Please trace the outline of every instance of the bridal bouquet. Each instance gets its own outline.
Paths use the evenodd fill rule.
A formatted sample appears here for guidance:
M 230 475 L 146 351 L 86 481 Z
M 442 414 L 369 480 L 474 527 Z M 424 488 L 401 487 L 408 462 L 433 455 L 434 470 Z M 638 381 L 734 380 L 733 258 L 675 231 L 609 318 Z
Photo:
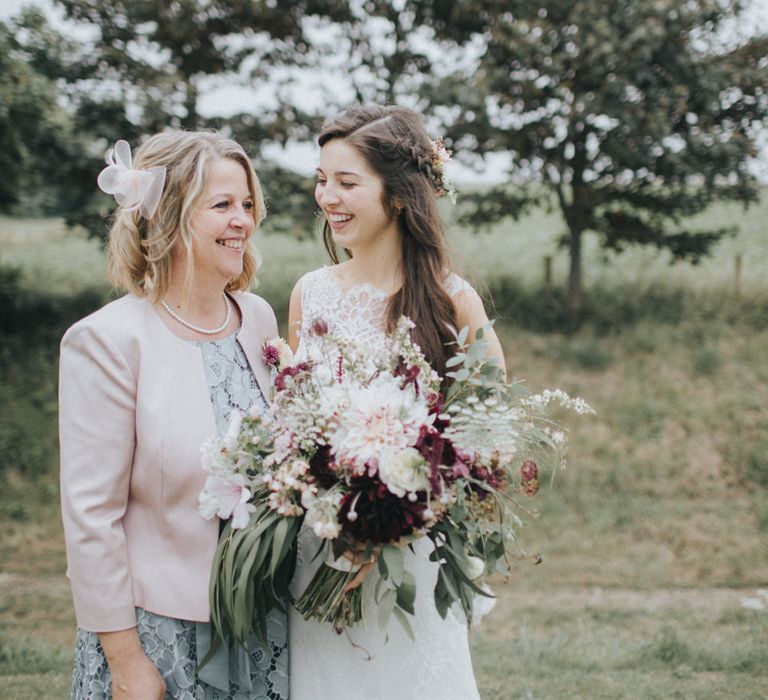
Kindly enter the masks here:
M 539 482 L 539 465 L 547 454 L 561 462 L 566 432 L 546 414 L 552 400 L 579 413 L 592 412 L 587 404 L 558 390 L 531 396 L 519 382 L 506 383 L 500 369 L 486 359 L 487 345 L 481 330 L 470 345 L 466 328 L 456 336 L 456 354 L 448 361 L 450 385 L 444 386 L 411 338 L 412 323 L 405 317 L 379 350 L 331 335 L 321 318 L 311 325 L 312 360 L 280 363 L 280 348 L 265 346 L 275 368 L 274 395 L 270 415 L 235 418 L 226 438 L 208 445 L 205 466 L 211 475 L 201 497 L 201 513 L 230 518 L 217 551 L 211 585 L 212 617 L 218 632 L 232 631 L 240 639 L 251 620 L 261 629 L 269 606 L 282 606 L 295 560 L 294 541 L 303 521 L 322 542 L 323 562 L 294 605 L 305 618 L 327 621 L 339 631 L 360 621 L 364 615 L 361 588 L 344 591 L 356 572 L 354 561 L 376 561 L 380 575 L 375 592 L 379 624 L 384 630 L 393 614 L 410 634 L 407 614 L 414 614 L 415 580 L 405 566 L 404 549 L 420 536 L 430 539 L 438 573 L 433 599 L 442 617 L 457 603 L 471 622 L 477 597 L 493 597 L 483 580 L 494 571 L 504 571 L 521 521 L 516 495 L 536 493 Z

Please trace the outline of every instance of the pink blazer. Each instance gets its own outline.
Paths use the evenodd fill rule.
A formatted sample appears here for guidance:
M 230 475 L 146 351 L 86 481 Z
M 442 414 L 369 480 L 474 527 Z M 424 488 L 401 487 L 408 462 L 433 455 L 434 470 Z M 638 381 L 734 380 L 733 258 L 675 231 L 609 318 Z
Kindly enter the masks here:
M 111 303 L 70 327 L 61 343 L 59 400 L 61 464 L 61 497 L 68 566 L 78 624 L 84 629 L 97 632 L 127 629 L 136 625 L 135 606 L 175 618 L 199 621 L 209 620 L 208 588 L 212 558 L 218 540 L 218 519 L 205 520 L 197 513 L 198 497 L 206 476 L 200 465 L 200 445 L 217 432 L 199 347 L 172 334 L 149 301 L 129 294 Z M 234 293 L 243 318 L 238 338 L 265 396 L 269 397 L 269 373 L 259 351 L 264 341 L 278 333 L 273 309 L 261 298 L 249 293 Z

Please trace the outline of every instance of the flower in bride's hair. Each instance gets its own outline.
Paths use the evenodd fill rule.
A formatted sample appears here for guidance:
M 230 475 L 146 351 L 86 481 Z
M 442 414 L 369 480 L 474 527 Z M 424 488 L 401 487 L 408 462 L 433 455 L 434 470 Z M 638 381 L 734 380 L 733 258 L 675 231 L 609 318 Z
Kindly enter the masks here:
M 113 148 L 109 150 L 105 158 L 107 165 L 100 173 L 96 182 L 103 192 L 113 195 L 118 204 L 126 211 L 138 210 L 142 217 L 150 220 L 154 215 L 160 202 L 166 175 L 166 167 L 156 166 L 145 169 L 133 169 L 130 145 L 125 140 L 118 140 Z
M 452 204 L 456 203 L 457 190 L 454 184 L 448 177 L 446 173 L 446 165 L 451 160 L 452 152 L 446 148 L 442 136 L 431 141 L 432 149 L 432 164 L 433 170 L 439 177 L 439 181 L 437 184 L 437 193 L 438 197 L 445 195 L 448 196 Z
M 445 147 L 442 137 L 439 137 L 431 142 L 435 161 L 443 165 L 451 160 L 452 152 Z

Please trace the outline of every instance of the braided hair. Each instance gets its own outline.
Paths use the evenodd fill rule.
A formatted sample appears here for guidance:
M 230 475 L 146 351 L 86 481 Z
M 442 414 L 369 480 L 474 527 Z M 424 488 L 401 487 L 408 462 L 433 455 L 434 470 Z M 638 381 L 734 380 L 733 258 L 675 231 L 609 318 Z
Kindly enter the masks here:
M 386 331 L 393 332 L 400 316 L 406 315 L 415 323 L 414 338 L 434 368 L 443 376 L 450 353 L 447 345 L 452 339 L 457 323 L 456 310 L 443 285 L 448 269 L 448 260 L 445 235 L 437 209 L 437 196 L 444 188 L 442 169 L 435 159 L 432 143 L 417 115 L 409 109 L 397 106 L 356 106 L 322 125 L 317 141 L 321 147 L 333 139 L 343 139 L 355 148 L 383 181 L 383 207 L 386 214 L 397 221 L 402 243 L 403 285 L 389 299 L 386 315 Z M 334 263 L 339 263 L 339 255 L 332 238 L 330 227 L 326 220 L 323 231 L 324 244 Z

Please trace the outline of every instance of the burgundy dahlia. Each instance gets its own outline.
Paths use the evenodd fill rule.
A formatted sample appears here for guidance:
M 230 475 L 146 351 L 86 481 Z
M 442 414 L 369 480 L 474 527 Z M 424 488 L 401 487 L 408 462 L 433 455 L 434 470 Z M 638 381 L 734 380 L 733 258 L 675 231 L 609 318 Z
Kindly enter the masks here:
M 411 534 L 425 525 L 423 514 L 426 507 L 423 496 L 414 502 L 390 493 L 386 486 L 379 481 L 363 477 L 352 481 L 353 490 L 345 495 L 341 503 L 338 521 L 343 524 L 343 529 L 359 542 L 370 542 L 375 545 L 391 543 Z
M 331 447 L 326 445 L 320 447 L 315 453 L 309 461 L 309 472 L 317 481 L 318 486 L 327 490 L 339 480 L 334 472 L 331 456 Z

